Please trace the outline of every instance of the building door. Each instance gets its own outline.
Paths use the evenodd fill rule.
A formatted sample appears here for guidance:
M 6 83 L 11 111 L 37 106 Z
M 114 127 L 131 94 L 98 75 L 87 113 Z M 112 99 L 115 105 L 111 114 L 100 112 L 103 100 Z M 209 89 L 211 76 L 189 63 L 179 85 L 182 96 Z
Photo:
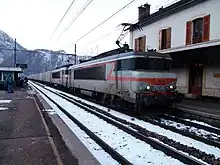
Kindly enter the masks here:
M 204 65 L 198 62 L 196 62 L 192 64 L 189 71 L 189 93 L 191 93 L 197 95 L 201 95 L 202 93 L 202 85 L 203 75 L 203 71 Z

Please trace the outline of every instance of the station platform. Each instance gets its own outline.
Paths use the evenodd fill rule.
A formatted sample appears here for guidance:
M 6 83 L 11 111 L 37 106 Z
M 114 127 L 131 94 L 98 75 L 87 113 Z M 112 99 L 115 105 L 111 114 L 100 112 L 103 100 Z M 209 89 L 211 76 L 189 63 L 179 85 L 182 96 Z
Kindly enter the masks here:
M 95 160 L 91 153 L 84 148 L 83 151 L 83 145 L 78 141 L 74 140 L 75 136 L 70 136 L 74 133 L 69 133 L 69 137 L 65 137 L 64 135 L 59 132 L 59 130 L 53 122 L 48 113 L 44 111 L 44 107 L 36 93 L 28 88 L 29 89 L 24 89 L 16 90 L 15 93 L 7 93 L 4 91 L 0 91 L 0 164 L 3 165 L 75 165 L 86 164 L 87 161 Z M 85 153 L 83 154 L 89 153 L 85 156 L 78 157 L 74 155 L 74 154 L 68 146 L 70 145 L 81 155 L 80 151 Z M 60 127 L 63 128 L 62 132 L 68 132 L 68 128 L 64 127 L 65 124 L 58 117 L 54 116 L 59 124 L 60 122 Z M 66 143 L 65 138 L 69 141 L 69 144 Z M 98 164 L 97 162 L 92 164 Z
M 201 114 L 208 117 L 216 119 L 220 119 L 220 104 L 219 102 L 215 102 L 212 100 L 196 100 L 184 99 L 182 102 L 177 105 L 178 107 L 179 108 L 188 111 L 186 110 L 193 112 L 193 111 L 198 114 Z

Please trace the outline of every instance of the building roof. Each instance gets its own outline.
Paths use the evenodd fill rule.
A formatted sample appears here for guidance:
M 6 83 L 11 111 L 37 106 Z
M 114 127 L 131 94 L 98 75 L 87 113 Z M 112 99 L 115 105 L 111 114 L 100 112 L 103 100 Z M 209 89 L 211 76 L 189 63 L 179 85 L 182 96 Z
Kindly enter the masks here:
M 16 67 L 0 67 L 0 71 L 4 71 L 13 72 L 22 72 L 22 69 L 20 67 L 14 68 Z
M 165 8 L 163 8 L 156 12 L 139 21 L 136 23 L 137 25 L 142 27 L 150 24 L 164 18 L 176 13 L 180 12 L 181 11 L 196 5 L 204 2 L 208 0 L 181 0 Z M 133 31 L 137 29 L 137 26 L 133 26 L 135 27 L 130 29 L 132 31 Z

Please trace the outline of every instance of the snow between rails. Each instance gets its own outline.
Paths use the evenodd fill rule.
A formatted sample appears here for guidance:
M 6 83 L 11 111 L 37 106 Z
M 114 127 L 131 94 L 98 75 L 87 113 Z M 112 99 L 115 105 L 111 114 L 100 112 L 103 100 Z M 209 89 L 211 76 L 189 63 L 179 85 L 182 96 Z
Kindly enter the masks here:
M 127 159 L 134 164 L 141 164 L 139 165 L 148 164 L 170 164 L 168 165 L 176 164 L 174 165 L 180 164 L 184 164 L 181 162 L 171 157 L 166 155 L 161 151 L 153 149 L 150 145 L 128 134 L 114 126 L 97 117 L 96 116 L 89 113 L 67 101 L 56 95 L 39 87 L 41 90 L 48 94 L 49 97 L 53 98 L 54 102 L 55 101 L 66 110 L 79 120 L 87 127 L 97 135 L 123 156 Z
M 160 127 L 146 122 L 138 119 L 136 119 L 133 121 L 130 119 L 134 117 L 132 117 L 122 113 L 112 110 L 109 113 L 117 117 L 121 118 L 130 122 L 138 125 L 142 127 L 147 129 L 147 130 L 155 132 L 159 134 L 160 135 L 166 136 L 171 139 L 180 143 L 188 146 L 193 147 L 202 151 L 206 153 L 215 155 L 218 158 L 220 158 L 220 149 L 216 147 L 211 146 L 204 143 L 182 135 L 165 129 Z M 95 106 L 98 108 L 99 108 L 108 112 L 108 108 L 104 107 L 86 100 L 76 97 L 72 95 L 55 89 L 50 87 L 44 86 L 47 88 L 53 91 L 62 93 L 67 95 L 75 99 L 77 99 L 88 104 Z

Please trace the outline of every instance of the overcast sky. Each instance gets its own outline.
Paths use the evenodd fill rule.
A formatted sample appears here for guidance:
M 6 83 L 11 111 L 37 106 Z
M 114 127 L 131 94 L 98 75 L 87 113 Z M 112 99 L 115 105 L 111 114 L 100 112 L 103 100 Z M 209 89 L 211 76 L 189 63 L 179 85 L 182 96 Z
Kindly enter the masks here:
M 131 1 L 132 0 L 94 0 L 85 10 L 65 33 L 58 39 L 58 37 L 71 22 L 79 11 L 88 0 L 75 0 L 74 4 L 62 23 L 54 34 L 50 40 L 50 36 L 61 18 L 72 1 L 73 0 L 0 0 L 0 29 L 2 30 L 14 38 L 16 37 L 18 42 L 27 49 L 33 49 L 42 48 L 56 50 L 64 50 L 68 53 L 74 53 L 74 45 L 69 46 L 89 31 L 111 15 Z M 115 42 L 121 31 L 122 27 L 116 28 L 121 22 L 133 22 L 137 20 L 138 16 L 138 6 L 145 4 L 147 1 L 151 6 L 151 13 L 156 11 L 160 5 L 166 4 L 175 0 L 136 0 L 135 2 L 94 31 L 81 40 L 77 44 L 77 54 L 82 55 L 94 55 L 113 48 L 117 48 Z M 123 42 L 128 41 L 129 35 Z

